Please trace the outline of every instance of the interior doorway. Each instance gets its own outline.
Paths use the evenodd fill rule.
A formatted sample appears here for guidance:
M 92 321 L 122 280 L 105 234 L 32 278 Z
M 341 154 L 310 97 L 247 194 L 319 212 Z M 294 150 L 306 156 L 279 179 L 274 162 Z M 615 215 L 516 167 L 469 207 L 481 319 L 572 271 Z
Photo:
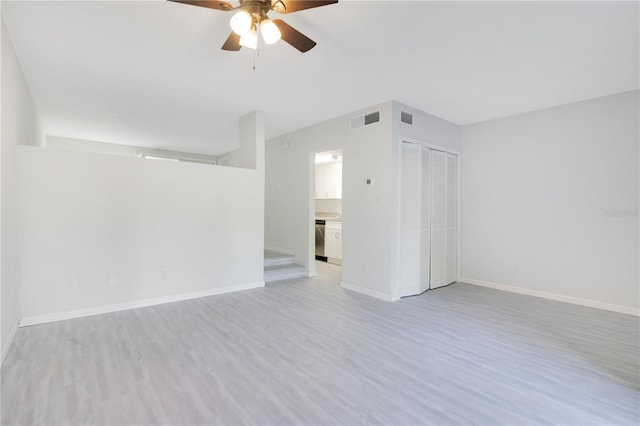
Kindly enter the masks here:
M 315 222 L 314 227 L 314 257 L 316 264 L 316 270 L 321 270 L 333 276 L 341 275 L 341 267 L 343 260 L 342 240 L 343 228 L 342 203 L 342 182 L 343 154 L 341 149 L 316 153 L 314 158 L 315 188 L 313 201 Z

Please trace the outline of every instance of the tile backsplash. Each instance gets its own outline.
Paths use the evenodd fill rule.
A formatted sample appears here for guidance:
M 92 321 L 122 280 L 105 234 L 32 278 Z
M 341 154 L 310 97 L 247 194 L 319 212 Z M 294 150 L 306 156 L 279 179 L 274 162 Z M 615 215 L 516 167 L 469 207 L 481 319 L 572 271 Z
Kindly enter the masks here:
M 315 203 L 316 207 L 315 212 L 325 212 L 336 213 L 341 216 L 342 214 L 342 199 L 316 199 Z

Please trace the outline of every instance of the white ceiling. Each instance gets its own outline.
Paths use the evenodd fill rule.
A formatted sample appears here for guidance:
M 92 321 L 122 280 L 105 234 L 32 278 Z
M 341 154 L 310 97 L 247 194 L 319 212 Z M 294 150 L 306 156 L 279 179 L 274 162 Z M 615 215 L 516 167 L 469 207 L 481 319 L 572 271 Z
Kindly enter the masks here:
M 339 4 L 278 16 L 317 42 L 317 46 L 304 55 L 283 42 L 262 48 L 253 71 L 254 51 L 227 52 L 219 49 L 229 33 L 229 13 L 162 1 L 140 1 L 2 2 L 2 12 L 47 134 L 134 145 L 213 154 L 224 152 L 236 145 L 238 117 L 257 109 L 267 113 L 267 137 L 271 137 L 392 99 L 461 125 L 639 88 L 639 2 L 489 2 L 357 1 L 341 0 Z

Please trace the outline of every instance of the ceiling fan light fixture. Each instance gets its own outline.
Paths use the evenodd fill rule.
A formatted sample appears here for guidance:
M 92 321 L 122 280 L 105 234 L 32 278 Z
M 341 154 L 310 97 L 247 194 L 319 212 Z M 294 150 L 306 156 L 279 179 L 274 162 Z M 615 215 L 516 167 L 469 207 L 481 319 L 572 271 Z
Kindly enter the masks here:
M 253 20 L 250 14 L 246 11 L 242 10 L 232 16 L 230 20 L 230 26 L 233 31 L 238 35 L 242 36 L 251 31 Z
M 270 45 L 276 43 L 281 37 L 281 33 L 280 31 L 274 22 L 267 18 L 268 19 L 263 19 L 260 23 L 260 30 L 263 38 L 266 44 Z
M 251 29 L 251 30 L 242 35 L 241 35 L 239 43 L 241 46 L 253 49 L 257 49 L 257 44 L 258 40 L 257 33 L 255 29 Z

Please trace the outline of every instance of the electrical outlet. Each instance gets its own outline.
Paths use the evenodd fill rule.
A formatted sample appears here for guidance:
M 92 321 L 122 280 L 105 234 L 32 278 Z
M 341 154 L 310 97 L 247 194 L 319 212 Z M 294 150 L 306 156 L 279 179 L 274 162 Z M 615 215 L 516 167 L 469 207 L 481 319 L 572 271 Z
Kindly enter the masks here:
M 75 290 L 79 288 L 77 280 L 75 276 L 72 276 L 70 282 L 71 289 Z
M 109 288 L 113 288 L 117 286 L 116 285 L 114 277 L 110 274 L 109 273 L 107 280 L 107 285 Z
M 167 267 L 168 268 L 164 268 L 162 274 L 162 278 L 164 279 L 168 279 L 169 277 L 169 268 Z
M 368 272 L 368 265 L 366 264 L 362 264 L 362 272 L 363 274 L 367 274 Z
M 508 271 L 509 273 L 514 274 L 516 273 L 517 269 L 515 264 L 513 264 L 509 266 Z

